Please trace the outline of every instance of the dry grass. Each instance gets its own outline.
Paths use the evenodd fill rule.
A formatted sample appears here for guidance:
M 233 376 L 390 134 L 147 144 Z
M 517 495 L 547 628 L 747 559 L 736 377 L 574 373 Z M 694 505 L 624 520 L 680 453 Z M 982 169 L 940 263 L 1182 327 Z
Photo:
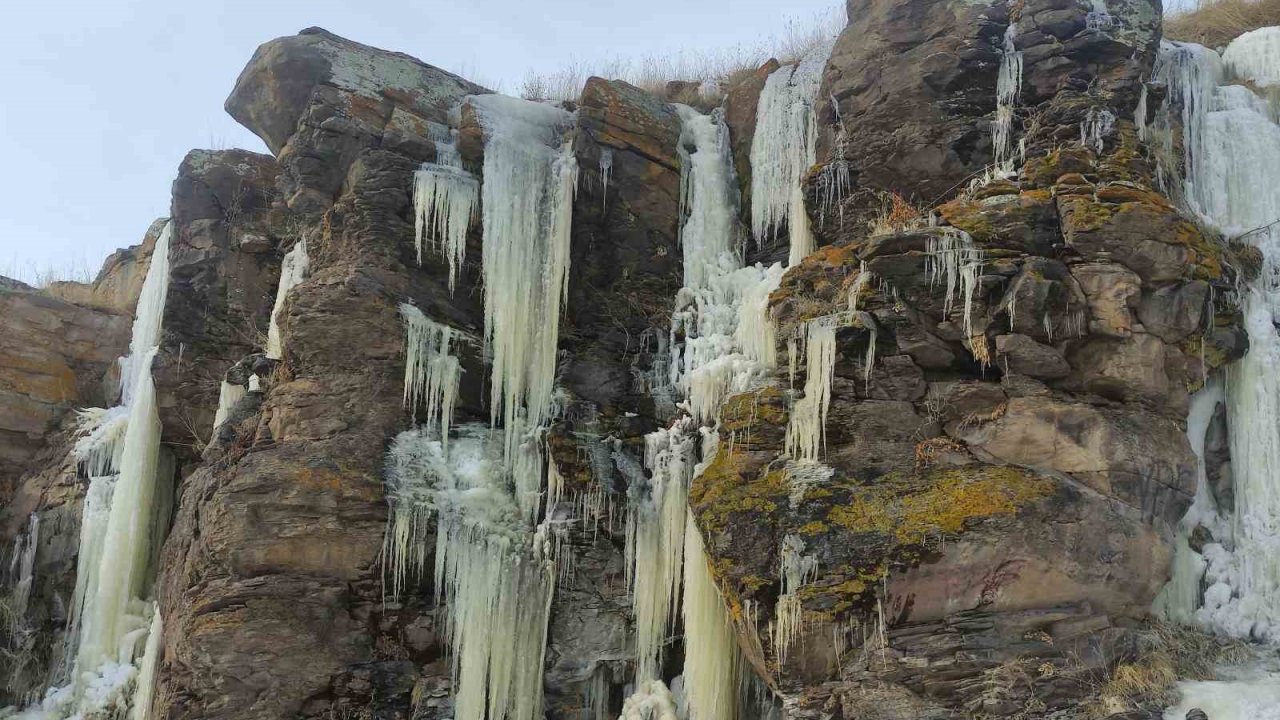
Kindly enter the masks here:
M 96 270 L 85 257 L 69 258 L 58 264 L 50 263 L 41 264 L 33 260 L 23 260 L 15 257 L 0 266 L 0 276 L 18 280 L 35 288 L 42 289 L 56 282 L 65 282 L 92 283 L 96 275 Z
M 1224 46 L 1236 37 L 1246 32 L 1262 27 L 1280 25 L 1280 0 L 1198 0 L 1194 9 L 1170 13 L 1164 20 L 1164 35 L 1166 39 L 1195 42 L 1213 48 Z
M 869 229 L 873 235 L 890 234 L 923 227 L 928 221 L 928 214 L 925 209 L 915 206 L 900 195 L 894 192 L 880 193 L 880 207 L 878 213 L 868 223 Z
M 834 40 L 847 23 L 842 5 L 819 13 L 806 20 L 789 20 L 780 34 L 753 44 L 743 44 L 721 49 L 684 51 L 673 54 L 655 53 L 636 58 L 613 58 L 591 61 L 574 58 L 562 68 L 548 72 L 528 71 L 519 93 L 525 99 L 559 101 L 578 99 L 587 78 L 593 76 L 622 80 L 657 95 L 663 95 L 669 81 L 683 81 L 700 86 L 702 100 L 718 100 L 724 87 L 743 74 L 754 70 L 772 57 L 786 63 L 798 61 L 810 51 Z
M 1177 682 L 1215 679 L 1218 666 L 1246 663 L 1253 655 L 1246 642 L 1221 639 L 1192 628 L 1157 623 L 1145 637 L 1137 659 L 1115 665 L 1098 686 L 1096 699 L 1086 708 L 1092 717 L 1105 718 L 1116 713 L 1156 709 L 1171 706 L 1178 702 Z

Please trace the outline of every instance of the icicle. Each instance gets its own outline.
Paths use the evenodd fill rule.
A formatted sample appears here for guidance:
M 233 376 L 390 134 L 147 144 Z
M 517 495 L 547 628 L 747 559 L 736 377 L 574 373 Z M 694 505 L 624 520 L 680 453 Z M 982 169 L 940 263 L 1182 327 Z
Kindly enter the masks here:
M 599 161 L 599 169 L 602 185 L 601 195 L 602 199 L 602 214 L 607 213 L 607 202 L 608 186 L 611 174 L 613 163 L 613 148 L 602 148 Z
M 802 627 L 802 603 L 797 591 L 817 576 L 817 558 L 804 556 L 805 542 L 797 535 L 787 535 L 782 542 L 780 556 L 782 588 L 775 611 L 776 618 L 769 629 L 774 657 L 779 664 L 784 663 L 790 647 L 798 636 Z
M 130 720 L 149 720 L 154 696 L 156 676 L 162 648 L 163 625 L 158 603 L 152 608 L 152 621 L 147 634 L 147 642 L 139 666 L 137 682 L 131 703 L 132 711 Z
M 562 302 L 567 295 L 571 216 L 578 169 L 570 140 L 561 137 L 572 124 L 572 115 L 552 106 L 495 95 L 469 97 L 486 136 L 482 197 L 485 339 L 491 358 L 491 421 L 496 425 L 501 418 L 506 439 L 504 455 L 507 470 L 513 469 L 525 433 L 542 425 L 550 409 Z
M 954 228 L 944 228 L 941 234 L 931 236 L 927 244 L 928 270 L 931 284 L 936 285 L 940 278 L 945 283 L 943 315 L 949 316 L 954 306 L 955 299 L 959 296 L 963 305 L 963 326 L 966 338 L 972 338 L 974 334 L 972 326 L 972 304 L 985 259 L 983 251 L 974 245 L 968 233 Z
M 787 454 L 798 460 L 816 462 L 825 441 L 825 429 L 827 414 L 830 404 L 835 357 L 835 323 L 833 318 L 824 316 L 810 321 L 807 326 L 806 351 L 806 379 L 803 397 L 794 404 L 786 435 L 785 445 Z
M 684 536 L 685 556 L 683 617 L 685 628 L 685 655 L 684 676 L 691 718 L 698 720 L 736 720 L 739 686 L 743 662 L 736 643 L 735 634 L 722 597 L 711 574 L 703 542 L 692 515 L 688 511 Z
M 449 273 L 448 286 L 451 294 L 455 291 L 457 273 L 464 262 L 468 230 L 476 213 L 481 185 L 471 173 L 462 168 L 452 142 L 437 141 L 437 163 L 425 163 L 416 171 L 413 191 L 415 214 L 415 242 L 418 265 L 422 265 L 424 247 L 438 254 L 448 263 Z
M 765 368 L 772 369 L 776 367 L 776 325 L 769 310 L 769 297 L 781 284 L 784 268 L 776 263 L 765 271 L 761 281 L 752 284 L 742 292 L 737 323 L 734 334 L 735 339 L 747 359 Z
M 26 629 L 26 613 L 34 578 L 35 562 L 39 544 L 40 516 L 34 512 L 29 515 L 27 529 L 17 536 L 12 553 L 9 571 L 9 575 L 13 580 L 13 586 L 10 592 L 10 604 L 8 608 L 11 615 L 11 637 L 16 640 Z
M 172 221 L 166 223 L 154 246 L 151 263 L 159 265 L 154 274 L 149 267 L 137 303 L 130 344 L 130 354 L 121 360 L 121 405 L 131 406 L 132 395 L 142 375 L 149 375 L 151 370 L 149 362 L 144 359 L 150 349 L 160 344 L 165 300 L 168 288 L 168 255 L 172 233 Z
M 798 65 L 781 67 L 768 77 L 759 97 L 757 108 L 757 123 L 752 142 L 750 157 L 752 169 L 752 232 L 759 246 L 771 232 L 775 238 L 780 227 L 786 222 L 790 238 L 789 265 L 796 265 L 815 248 L 809 224 L 802 181 L 805 173 L 816 163 L 816 114 L 814 110 L 823 69 L 831 50 L 830 44 L 813 50 Z
M 1091 9 L 1086 15 L 1086 28 L 1095 32 L 1104 32 L 1111 29 L 1115 24 L 1113 17 L 1111 16 L 1104 0 L 1091 0 Z
M 1012 123 L 1022 79 L 1023 69 L 1023 54 L 1015 48 L 1015 40 L 1017 32 L 1016 24 L 1011 23 L 1007 28 L 1003 38 L 1002 57 L 998 73 L 996 118 L 993 130 L 993 142 L 995 149 L 995 173 L 1003 175 L 1011 175 L 1016 171 L 1011 139 L 1012 135 Z
M 309 259 L 305 238 L 301 238 L 283 258 L 275 302 L 271 313 L 268 331 L 268 339 L 265 353 L 268 358 L 278 360 L 283 358 L 283 338 L 280 326 L 281 318 L 289 292 L 305 278 L 308 269 Z
M 225 421 L 233 408 L 248 392 L 244 385 L 229 383 L 223 380 L 220 387 L 218 407 L 216 411 L 213 426 L 215 432 Z
M 439 437 L 447 445 L 453 412 L 462 370 L 458 359 L 451 352 L 457 332 L 450 326 L 437 323 L 429 319 L 416 307 L 402 302 L 399 309 L 406 328 L 406 357 L 403 398 L 405 406 L 414 411 L 421 405 L 425 405 L 427 426 L 439 423 Z
M 1081 145 L 1099 154 L 1103 152 L 1105 138 L 1112 134 L 1115 124 L 1115 116 L 1106 108 L 1090 108 L 1085 120 L 1080 125 L 1080 141 Z
M 615 461 L 630 481 L 627 532 L 628 567 L 633 568 L 631 582 L 636 631 L 637 661 L 637 687 L 659 678 L 664 643 L 675 617 L 675 601 L 679 596 L 684 543 L 683 538 L 688 486 L 693 476 L 695 462 L 696 436 L 689 433 L 687 423 L 668 429 L 660 429 L 646 436 L 645 464 L 652 476 L 647 481 L 637 467 L 632 471 L 624 455 L 615 451 Z
M 434 576 L 438 602 L 447 602 L 450 610 L 445 635 L 452 653 L 456 720 L 534 720 L 542 716 L 542 678 L 547 626 L 556 575 L 548 527 L 544 524 L 531 534 L 523 512 L 506 479 L 501 446 L 490 441 L 488 428 L 472 425 L 459 428 L 448 448 L 422 430 L 407 431 L 396 438 L 388 454 L 387 493 L 392 512 L 386 539 L 386 571 L 391 579 L 393 593 L 398 594 L 406 581 L 423 573 L 431 534 L 427 524 L 431 518 L 436 519 Z
M 1195 528 L 1202 523 L 1212 527 L 1216 524 L 1216 510 L 1208 485 L 1205 457 L 1205 438 L 1217 405 L 1225 399 L 1221 383 L 1213 380 L 1193 396 L 1188 412 L 1186 436 L 1197 462 L 1197 479 L 1193 506 L 1178 524 L 1171 578 L 1153 603 L 1153 612 L 1170 621 L 1188 624 L 1193 622 L 1195 613 L 1201 603 L 1201 583 L 1206 566 L 1203 556 L 1190 548 L 1188 541 Z

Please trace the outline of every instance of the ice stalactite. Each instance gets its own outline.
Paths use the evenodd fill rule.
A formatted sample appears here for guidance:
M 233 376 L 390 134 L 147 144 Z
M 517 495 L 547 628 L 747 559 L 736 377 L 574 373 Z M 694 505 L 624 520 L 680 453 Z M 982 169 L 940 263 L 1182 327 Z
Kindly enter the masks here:
M 784 270 L 780 264 L 774 264 L 765 270 L 759 282 L 754 282 L 742 291 L 738 317 L 734 335 L 736 343 L 748 360 L 770 370 L 776 368 L 776 325 L 769 308 L 769 295 L 780 286 Z
M 151 707 L 153 703 L 157 671 L 162 648 L 163 626 L 162 617 L 158 605 L 152 609 L 152 619 L 147 635 L 146 645 L 139 663 L 138 674 L 132 699 L 130 720 L 148 720 L 151 716 Z
M 267 345 L 265 352 L 267 358 L 278 360 L 283 359 L 283 339 L 281 327 L 281 318 L 289 292 L 304 279 L 308 271 L 309 261 L 306 239 L 302 237 L 282 259 L 281 271 L 276 296 L 269 323 Z
M 805 342 L 806 373 L 803 397 L 794 403 L 786 435 L 785 445 L 787 454 L 797 460 L 817 462 L 824 444 L 826 419 L 830 404 L 835 359 L 836 337 L 836 319 L 830 315 L 808 321 Z
M 413 305 L 402 303 L 399 310 L 406 329 L 406 358 L 403 396 L 405 405 L 412 412 L 425 405 L 427 427 L 438 424 L 439 437 L 447 444 L 462 370 L 458 359 L 452 352 L 456 337 L 461 337 L 452 327 L 432 321 Z
M 1105 138 L 1113 133 L 1115 126 L 1115 115 L 1105 108 L 1091 108 L 1080 127 L 1080 142 L 1082 146 L 1092 149 L 1096 153 L 1103 153 Z
M 1017 33 L 1016 24 L 1010 23 L 1003 37 L 1002 56 L 997 79 L 997 103 L 993 134 L 995 173 L 1001 175 L 1010 175 L 1016 171 L 1012 137 L 1012 126 L 1023 74 L 1023 53 L 1016 49 L 1015 41 Z
M 686 420 L 668 429 L 660 429 L 646 436 L 645 465 L 651 473 L 647 481 L 640 472 L 631 472 L 629 497 L 626 545 L 626 561 L 630 573 L 636 631 L 637 663 L 636 687 L 659 679 L 664 645 L 674 621 L 681 584 L 688 485 L 693 477 L 697 450 L 697 435 L 690 430 L 691 423 Z M 628 467 L 624 462 L 619 462 L 620 469 Z
M 823 69 L 831 51 L 831 44 L 825 44 L 810 53 L 796 65 L 787 65 L 773 72 L 767 79 L 757 104 L 757 123 L 751 146 L 751 230 L 758 245 L 771 235 L 775 237 L 782 226 L 786 224 L 790 240 L 788 265 L 796 265 L 815 248 L 805 204 L 803 176 L 816 162 L 816 106 Z
M 687 517 L 684 539 L 685 546 L 683 615 L 685 630 L 685 660 L 683 676 L 692 720 L 736 720 L 740 696 L 740 681 L 744 663 L 724 601 L 711 573 L 702 538 L 690 510 Z
M 1208 487 L 1205 454 L 1205 438 L 1217 405 L 1225 400 L 1221 381 L 1213 380 L 1193 396 L 1187 418 L 1187 438 L 1197 462 L 1197 484 L 1192 507 L 1179 523 L 1175 543 L 1175 555 L 1170 579 L 1153 603 L 1153 611 L 1162 617 L 1180 623 L 1189 624 L 1194 622 L 1196 612 L 1202 601 L 1201 583 L 1207 563 L 1199 553 L 1191 551 L 1187 544 L 1195 528 L 1202 523 L 1217 525 L 1218 512 Z
M 1257 247 L 1264 258 L 1259 276 L 1240 292 L 1250 351 L 1227 371 L 1226 396 L 1235 501 L 1234 508 L 1218 508 L 1216 518 L 1200 502 L 1193 506 L 1186 523 L 1197 522 L 1213 529 L 1214 541 L 1203 546 L 1205 596 L 1194 618 L 1203 625 L 1230 635 L 1280 643 L 1280 481 L 1280 341 L 1274 324 L 1280 317 L 1280 226 L 1270 224 L 1280 218 L 1280 196 L 1274 190 L 1280 182 L 1280 130 L 1263 102 L 1241 85 L 1229 85 L 1217 53 L 1193 44 L 1163 43 L 1155 74 L 1170 87 L 1170 105 L 1181 109 L 1184 156 L 1183 198 L 1188 208 L 1224 234 Z M 1193 574 L 1198 558 L 1178 557 L 1175 567 Z M 1180 588 L 1165 591 L 1188 596 L 1190 580 L 1175 575 Z M 1177 124 L 1167 116 L 1156 121 L 1167 127 Z M 1179 543 L 1178 554 L 1194 552 Z
M 1091 9 L 1086 15 L 1086 27 L 1090 30 L 1097 32 L 1104 32 L 1111 29 L 1115 24 L 1114 18 L 1111 16 L 1104 0 L 1091 0 Z
M 776 606 L 775 617 L 769 630 L 774 656 L 779 663 L 785 662 L 789 650 L 802 629 L 803 613 L 802 603 L 798 591 L 816 576 L 818 565 L 816 558 L 804 555 L 805 545 L 803 539 L 795 535 L 787 535 L 783 541 L 780 554 L 780 574 L 782 581 L 782 591 Z
M 556 352 L 562 303 L 567 294 L 572 206 L 579 171 L 570 139 L 564 137 L 572 125 L 572 115 L 556 107 L 497 95 L 469 97 L 485 136 L 485 154 L 481 192 L 482 202 L 485 340 L 491 359 L 491 410 L 493 424 L 501 423 L 506 439 L 504 455 L 507 470 L 512 470 L 528 433 L 544 424 L 550 410 L 556 369 Z
M 612 148 L 602 148 L 599 160 L 599 171 L 601 182 L 602 213 L 607 212 L 607 201 L 608 187 L 612 171 L 614 156 Z
M 930 238 L 927 245 L 928 269 L 931 284 L 936 285 L 940 280 L 944 285 L 944 316 L 949 316 L 958 300 L 962 303 L 962 325 L 967 339 L 975 336 L 972 324 L 972 305 L 985 260 L 985 253 L 974 244 L 967 232 L 954 228 L 943 228 L 943 232 Z
M 247 388 L 243 385 L 235 383 L 230 383 L 223 380 L 220 386 L 218 406 L 213 424 L 215 432 L 225 421 L 233 408 L 247 393 Z
M 10 592 L 10 603 L 8 610 L 11 615 L 11 635 L 15 638 L 24 631 L 26 612 L 34 579 L 35 562 L 39 544 L 40 516 L 34 512 L 29 515 L 26 529 L 16 537 L 10 560 L 9 575 L 12 585 Z
M 436 162 L 425 162 L 415 173 L 413 190 L 415 225 L 415 242 L 418 264 L 422 265 L 425 248 L 437 253 L 447 262 L 449 270 L 448 281 L 450 293 L 455 291 L 457 274 L 464 261 L 468 231 L 477 213 L 480 194 L 480 184 L 474 175 L 465 169 L 456 148 L 456 131 L 433 128 L 432 135 L 436 150 Z
M 68 616 L 66 659 L 70 684 L 50 689 L 32 716 L 50 718 L 129 714 L 140 666 L 146 665 L 145 654 L 156 609 L 151 597 L 160 543 L 171 512 L 170 464 L 162 460 L 161 428 L 151 367 L 159 350 L 169 271 L 168 253 L 172 227 L 169 223 L 158 238 L 138 301 L 128 357 L 122 360 L 122 405 L 110 410 L 92 410 L 82 413 L 82 435 L 75 447 L 75 454 L 91 477 L 83 507 L 76 584 Z
M 408 581 L 423 574 L 429 553 L 434 553 L 434 574 L 437 599 L 449 607 L 446 631 L 453 667 L 456 720 L 533 720 L 542 716 L 542 677 L 547 625 L 557 572 L 546 525 L 536 531 L 529 525 L 504 467 L 503 446 L 485 426 L 465 425 L 458 428 L 447 447 L 427 429 L 408 430 L 397 437 L 389 450 L 386 483 L 392 513 L 387 534 L 384 566 L 394 595 L 403 591 Z M 436 524 L 434 548 L 430 544 L 432 520 Z

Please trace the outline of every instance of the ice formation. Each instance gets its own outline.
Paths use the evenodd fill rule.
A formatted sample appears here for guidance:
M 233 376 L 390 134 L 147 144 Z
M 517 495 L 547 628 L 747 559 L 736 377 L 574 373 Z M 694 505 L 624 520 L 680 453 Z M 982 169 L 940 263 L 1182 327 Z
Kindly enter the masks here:
M 545 526 L 536 531 L 529 525 L 504 467 L 502 443 L 485 426 L 465 425 L 457 429 L 448 447 L 428 429 L 413 429 L 398 435 L 388 452 L 387 493 L 392 512 L 387 534 L 384 566 L 394 595 L 400 594 L 412 578 L 422 576 L 430 550 L 431 522 L 435 522 L 434 573 L 437 601 L 448 604 L 447 634 L 453 666 L 456 720 L 533 720 L 542 716 L 542 673 L 547 623 L 557 572 Z
M 687 490 L 693 476 L 697 450 L 696 433 L 690 432 L 687 421 L 668 429 L 661 429 L 646 436 L 645 466 L 652 473 L 647 482 L 642 473 L 626 473 L 630 482 L 626 546 L 626 559 L 631 581 L 637 652 L 637 688 L 659 679 L 663 649 L 670 627 L 674 624 L 676 603 L 681 588 Z
M 935 285 L 941 280 L 944 285 L 944 316 L 949 316 L 958 298 L 962 304 L 962 321 L 966 339 L 974 336 L 972 325 L 972 305 L 985 259 L 983 251 L 975 246 L 970 236 L 962 230 L 947 227 L 939 234 L 930 238 L 927 245 L 929 281 Z
M 232 409 L 247 393 L 247 389 L 243 384 L 229 383 L 223 380 L 220 386 L 218 407 L 216 411 L 213 426 L 214 432 L 224 423 Z
M 578 170 L 571 143 L 563 136 L 572 124 L 572 115 L 556 107 L 497 95 L 468 97 L 484 132 L 485 146 L 482 192 L 483 258 L 485 340 L 491 359 L 491 410 L 493 424 L 501 422 L 506 439 L 504 454 L 507 469 L 513 469 L 527 432 L 542 425 L 550 409 L 556 369 L 556 355 L 561 306 L 567 292 L 572 206 Z
M 751 146 L 751 225 L 754 238 L 759 245 L 771 234 L 774 238 L 783 224 L 787 226 L 790 240 L 789 265 L 796 265 L 815 248 L 805 204 L 803 176 L 816 161 L 816 106 L 823 68 L 832 48 L 827 44 L 811 52 L 797 64 L 781 67 L 767 78 L 757 104 L 757 123 Z
M 1236 77 L 1246 79 L 1258 87 L 1268 88 L 1280 85 L 1280 26 L 1259 28 L 1243 34 L 1231 41 L 1222 54 L 1222 60 L 1227 70 Z
M 1103 32 L 1112 28 L 1115 24 L 1114 18 L 1111 16 L 1104 0 L 1091 0 L 1091 9 L 1086 15 L 1086 27 L 1091 30 L 1099 32 Z
M 612 171 L 614 157 L 612 148 L 602 148 L 599 160 L 599 172 L 602 186 L 601 190 L 602 206 L 602 213 L 607 212 L 607 200 L 608 186 Z
M 30 718 L 58 718 L 106 715 L 145 719 L 150 708 L 131 708 L 136 686 L 147 689 L 148 678 L 140 678 L 140 668 L 149 672 L 155 661 L 147 658 L 147 647 L 160 644 L 149 637 L 157 611 L 151 597 L 160 543 L 168 524 L 172 500 L 171 464 L 162 460 L 161 429 L 151 368 L 159 349 L 168 283 L 171 222 L 159 236 L 140 294 L 132 332 L 129 356 L 121 360 L 123 389 L 120 408 L 85 411 L 81 416 L 86 425 L 74 452 L 91 477 L 83 506 L 76 583 L 69 611 L 65 668 L 70 673 L 65 686 L 50 688 L 39 706 L 26 712 Z
M 1165 711 L 1162 717 L 1166 720 L 1185 720 L 1190 709 L 1199 708 L 1212 720 L 1280 720 L 1280 672 L 1275 669 L 1233 668 L 1226 673 L 1232 676 L 1228 680 L 1183 682 L 1177 686 L 1182 698 L 1179 704 Z
M 413 412 L 425 404 L 425 422 L 429 427 L 438 423 L 440 438 L 447 444 L 461 373 L 459 359 L 451 353 L 458 334 L 452 327 L 429 320 L 417 307 L 402 302 L 399 312 L 406 327 L 406 359 L 403 396 L 405 405 Z
M 797 460 L 817 462 L 824 443 L 826 418 L 830 404 L 832 383 L 835 359 L 836 317 L 824 316 L 807 322 L 805 342 L 806 372 L 803 398 L 795 402 L 787 429 L 785 445 L 787 454 Z
M 1010 23 L 1003 37 L 1002 56 L 997 79 L 997 105 L 993 134 L 995 173 L 1007 175 L 1016 171 L 1012 139 L 1012 125 L 1023 73 L 1023 54 L 1015 47 L 1016 24 Z
M 271 312 L 265 353 L 268 358 L 278 360 L 283 358 L 283 338 L 280 324 L 283 311 L 289 292 L 304 279 L 308 270 L 309 260 L 306 239 L 302 237 L 285 256 L 282 261 L 280 278 L 274 305 Z
M 467 233 L 477 212 L 480 193 L 480 184 L 473 174 L 465 169 L 456 148 L 456 132 L 432 125 L 431 136 L 436 148 L 436 162 L 425 162 L 415 173 L 413 190 L 415 225 L 415 242 L 418 264 L 422 265 L 424 249 L 428 249 L 440 255 L 448 263 L 450 293 L 455 289 L 457 273 L 465 258 Z
M 1082 145 L 1093 150 L 1097 153 L 1102 153 L 1104 146 L 1105 138 L 1113 133 L 1115 125 L 1115 115 L 1105 108 L 1090 108 L 1085 120 L 1081 124 L 1081 134 L 1080 141 Z
M 1262 250 L 1263 261 L 1260 276 L 1240 292 L 1250 349 L 1244 358 L 1227 370 L 1226 395 L 1236 507 L 1210 512 L 1198 501 L 1184 525 L 1195 522 L 1213 529 L 1215 542 L 1205 545 L 1202 558 L 1184 556 L 1194 552 L 1182 542 L 1177 547 L 1175 587 L 1165 591 L 1177 598 L 1171 616 L 1180 619 L 1186 616 L 1185 599 L 1191 596 L 1192 575 L 1203 564 L 1203 602 L 1193 616 L 1200 624 L 1230 635 L 1280 642 L 1280 491 L 1280 341 L 1274 323 L 1280 316 L 1280 226 L 1269 224 L 1280 218 L 1280 196 L 1274 190 L 1280 179 L 1280 128 L 1268 113 L 1266 106 L 1243 86 L 1224 84 L 1228 78 L 1216 53 L 1192 44 L 1164 43 L 1155 73 L 1170 87 L 1170 100 L 1181 109 L 1185 152 L 1184 203 L 1207 223 Z M 1235 68 L 1251 81 L 1247 64 Z M 1156 121 L 1171 126 L 1169 117 Z
M 25 617 L 34 578 L 35 562 L 39 544 L 40 516 L 34 512 L 29 515 L 26 529 L 17 536 L 11 555 L 8 577 L 13 581 L 8 610 L 12 617 L 11 634 L 15 639 L 22 633 L 25 625 Z
M 664 643 L 678 616 L 684 618 L 685 672 L 683 677 L 689 717 L 710 720 L 735 717 L 742 663 L 724 603 L 708 570 L 702 541 L 687 505 L 688 486 L 718 452 L 717 418 L 720 404 L 731 393 L 747 391 L 766 381 L 774 364 L 773 338 L 776 332 L 768 310 L 768 295 L 781 282 L 782 265 L 742 267 L 734 221 L 738 201 L 726 133 L 718 112 L 708 117 L 684 106 L 677 106 L 683 124 L 679 152 L 682 162 L 682 242 L 686 285 L 678 292 L 672 321 L 670 385 L 679 390 L 686 415 L 646 437 L 645 474 L 621 453 L 613 454 L 628 483 L 627 559 L 637 634 L 637 689 L 625 706 L 623 718 L 665 718 L 679 709 L 659 677 Z
M 691 510 L 687 512 L 685 537 L 684 598 L 682 608 L 685 630 L 685 661 L 683 674 L 691 717 L 700 720 L 736 720 L 740 689 L 740 680 L 744 663 L 737 645 L 733 628 L 725 607 L 725 603 L 711 573 L 701 535 L 694 521 Z
M 782 591 L 777 603 L 774 620 L 770 628 L 770 637 L 774 656 L 779 663 L 785 662 L 790 647 L 798 636 L 802 627 L 802 603 L 798 591 L 816 576 L 818 566 L 816 558 L 804 555 L 805 545 L 803 539 L 795 535 L 786 535 L 780 548 L 780 575 L 782 579 Z

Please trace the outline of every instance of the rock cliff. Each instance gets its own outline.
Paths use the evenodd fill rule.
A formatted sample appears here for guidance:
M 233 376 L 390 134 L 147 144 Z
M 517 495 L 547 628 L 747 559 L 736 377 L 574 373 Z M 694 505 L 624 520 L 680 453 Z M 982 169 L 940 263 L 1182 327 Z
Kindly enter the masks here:
M 753 698 L 734 718 L 1158 717 L 1159 706 L 1106 707 L 1100 681 L 1143 654 L 1155 598 L 1170 576 L 1176 525 L 1196 495 L 1197 460 L 1187 436 L 1189 397 L 1248 350 L 1232 288 L 1257 270 L 1257 254 L 1210 231 L 1168 197 L 1144 128 L 1163 95 L 1149 80 L 1160 37 L 1160 3 L 1150 0 L 1096 1 L 848 0 L 849 23 L 830 51 L 813 104 L 815 161 L 799 175 L 816 248 L 760 297 L 773 334 L 752 384 L 725 392 L 687 502 Z M 403 400 L 408 345 L 400 308 L 406 302 L 462 337 L 453 425 L 491 422 L 482 224 L 467 216 L 460 268 L 422 246 L 414 173 L 426 163 L 482 174 L 491 138 L 474 98 L 490 91 L 422 61 L 311 29 L 261 45 L 239 77 L 225 107 L 273 153 L 192 150 L 173 182 L 162 343 L 152 369 L 174 503 L 152 593 L 163 621 L 149 718 L 453 718 L 456 671 L 439 573 L 414 575 L 400 594 L 387 588 L 388 445 L 427 415 Z M 667 383 L 671 355 L 692 336 L 685 250 L 693 147 L 685 109 L 622 81 L 591 77 L 574 104 L 563 152 L 576 163 L 566 287 L 556 347 L 555 411 L 541 438 L 558 493 L 559 565 L 542 663 L 546 718 L 617 718 L 638 672 L 628 509 L 646 482 L 647 437 L 691 412 Z M 0 537 L 14 544 L 13 588 L 25 542 L 35 549 L 25 597 L 0 646 L 0 705 L 27 706 L 65 678 L 65 631 L 88 475 L 73 453 L 79 408 L 113 404 L 139 289 L 163 223 L 155 223 L 141 244 L 112 256 L 92 286 L 0 287 Z M 750 215 L 753 136 L 776 59 L 726 87 L 722 111 L 741 238 Z M 992 167 L 1002 111 L 1020 148 L 1007 172 Z M 688 650 L 679 623 L 668 638 L 660 680 L 673 681 Z M 749 261 L 786 258 L 787 230 L 745 248 Z M 1215 494 L 1231 493 L 1228 450 L 1212 439 Z M 1016 54 L 1020 74 L 1013 106 L 1002 105 L 998 85 Z M 299 282 L 276 293 L 298 256 L 307 259 Z M 268 358 L 273 324 L 284 351 Z

